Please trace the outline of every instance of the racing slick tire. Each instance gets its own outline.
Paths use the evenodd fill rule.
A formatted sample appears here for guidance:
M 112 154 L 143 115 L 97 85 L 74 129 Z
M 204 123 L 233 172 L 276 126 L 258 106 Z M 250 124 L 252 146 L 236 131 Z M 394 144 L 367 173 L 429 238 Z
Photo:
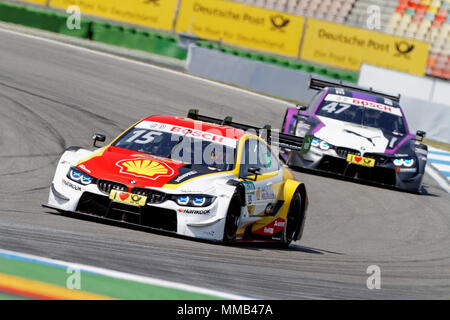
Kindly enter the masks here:
M 236 241 L 236 233 L 238 229 L 238 224 L 241 212 L 241 206 L 242 202 L 240 194 L 236 191 L 231 198 L 229 207 L 227 212 L 224 229 L 223 239 L 223 243 L 228 244 L 232 243 Z
M 302 213 L 302 201 L 300 191 L 296 190 L 292 198 L 286 220 L 285 228 L 282 236 L 280 246 L 286 248 L 289 246 L 292 241 L 296 238 L 298 230 L 304 216 Z

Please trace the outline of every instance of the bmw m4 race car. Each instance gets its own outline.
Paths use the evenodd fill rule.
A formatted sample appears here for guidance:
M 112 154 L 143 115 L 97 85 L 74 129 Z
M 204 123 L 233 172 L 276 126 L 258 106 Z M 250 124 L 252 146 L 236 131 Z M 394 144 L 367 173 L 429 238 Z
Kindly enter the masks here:
M 78 147 L 71 147 L 66 150 L 59 161 L 51 186 L 47 204 L 42 206 L 65 212 L 84 214 L 150 227 L 186 236 L 228 243 L 236 241 L 266 241 L 279 243 L 286 246 L 302 237 L 308 203 L 307 193 L 304 184 L 295 180 L 288 167 L 280 163 L 278 156 L 271 148 L 272 137 L 270 128 L 263 129 L 235 123 L 228 117 L 223 120 L 199 115 L 197 110 L 190 110 L 188 118 L 171 116 L 151 116 L 138 122 L 104 147 L 92 151 Z M 276 143 L 292 148 L 300 149 L 298 138 L 281 134 Z M 94 134 L 94 145 L 105 140 L 105 135 Z
M 302 151 L 285 149 L 282 155 L 287 164 L 292 167 L 297 167 L 328 172 L 354 178 L 366 180 L 414 192 L 420 192 L 427 159 L 427 146 L 421 143 L 426 132 L 417 131 L 417 136 L 410 133 L 404 114 L 399 104 L 399 97 L 392 96 L 370 90 L 315 79 L 311 79 L 309 88 L 319 91 L 308 106 L 302 106 L 287 109 L 282 128 L 283 133 L 295 135 L 304 139 Z

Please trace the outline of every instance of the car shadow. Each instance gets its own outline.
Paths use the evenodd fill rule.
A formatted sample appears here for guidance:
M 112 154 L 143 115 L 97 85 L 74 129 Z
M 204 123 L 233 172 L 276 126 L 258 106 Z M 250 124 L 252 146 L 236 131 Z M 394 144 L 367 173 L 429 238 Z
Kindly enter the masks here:
M 273 243 L 253 242 L 255 243 L 243 242 L 244 243 L 236 242 L 232 246 L 252 250 L 267 249 L 271 249 L 279 251 L 283 251 L 292 252 L 294 251 L 304 253 L 320 255 L 326 254 L 343 255 L 342 253 L 325 250 L 303 246 L 293 243 L 290 244 L 289 247 L 281 247 L 279 243 Z
M 236 248 L 240 248 L 248 250 L 274 250 L 281 251 L 298 252 L 317 255 L 330 254 L 341 255 L 341 253 L 302 246 L 293 243 L 288 247 L 281 247 L 279 243 L 263 242 L 237 242 L 229 244 L 224 244 L 221 242 L 189 237 L 166 231 L 145 226 L 109 219 L 88 214 L 84 214 L 64 211 L 58 211 L 46 210 L 45 213 L 74 219 L 82 221 L 86 221 L 106 225 L 117 227 L 130 230 L 138 231 L 180 239 L 213 245 L 221 245 L 225 247 Z
M 418 195 L 422 196 L 426 196 L 439 197 L 439 195 L 433 194 L 428 192 L 427 186 L 423 184 L 420 192 L 417 192 L 400 189 L 392 186 L 374 182 L 367 180 L 359 179 L 351 177 L 341 175 L 330 172 L 321 171 L 298 167 L 291 167 L 289 168 L 297 172 L 317 176 L 345 181 L 352 183 L 369 186 L 381 189 L 385 189 L 401 193 Z

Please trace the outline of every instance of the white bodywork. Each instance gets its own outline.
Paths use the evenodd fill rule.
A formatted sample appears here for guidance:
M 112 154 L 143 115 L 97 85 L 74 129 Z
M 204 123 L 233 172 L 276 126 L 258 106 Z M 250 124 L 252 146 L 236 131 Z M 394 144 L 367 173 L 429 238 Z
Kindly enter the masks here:
M 167 200 L 160 204 L 151 204 L 152 207 L 161 207 L 166 209 L 175 210 L 177 213 L 177 233 L 181 235 L 204 239 L 221 241 L 223 237 L 224 226 L 230 201 L 237 187 L 227 184 L 230 179 L 238 180 L 233 174 L 227 173 L 222 174 L 218 173 L 211 175 L 201 176 L 187 181 L 176 188 L 149 188 L 173 195 L 180 194 L 204 194 L 216 196 L 216 200 L 208 207 L 201 207 L 197 208 L 180 206 L 175 201 Z M 49 194 L 47 206 L 59 210 L 71 212 L 76 212 L 78 204 L 83 193 L 88 192 L 103 196 L 107 196 L 99 190 L 96 184 L 90 184 L 85 186 L 74 182 L 67 178 L 67 174 L 71 166 L 75 166 L 79 161 L 101 151 L 100 149 L 93 152 L 79 148 L 77 151 L 66 151 L 62 156 L 57 167 Z M 249 214 L 247 206 L 243 206 L 240 217 L 239 226 L 261 219 Z M 276 177 L 265 182 L 268 186 L 282 181 L 282 169 L 280 169 L 280 174 Z M 260 203 L 261 208 L 267 206 L 267 203 Z M 266 202 L 275 200 L 273 199 L 267 199 Z

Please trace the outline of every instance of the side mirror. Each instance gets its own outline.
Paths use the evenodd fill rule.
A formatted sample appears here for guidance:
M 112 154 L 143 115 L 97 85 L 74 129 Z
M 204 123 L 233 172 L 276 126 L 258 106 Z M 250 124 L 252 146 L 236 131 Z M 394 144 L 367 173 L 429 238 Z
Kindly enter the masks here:
M 305 111 L 309 108 L 308 107 L 303 105 L 297 104 L 296 107 L 299 111 Z
M 416 136 L 416 140 L 422 142 L 420 141 L 424 141 L 423 140 L 426 135 L 426 132 L 419 130 L 416 132 L 417 138 Z
M 242 179 L 247 180 L 255 181 L 257 180 L 257 176 L 261 174 L 260 171 L 260 169 L 255 167 L 250 167 L 249 169 L 248 167 L 248 172 L 249 176 L 246 176 L 241 177 Z M 252 175 L 256 176 L 253 178 L 248 177 L 251 176 L 252 176 Z
M 97 147 L 97 142 L 105 142 L 106 138 L 107 137 L 103 134 L 97 133 L 95 133 L 92 139 L 93 139 L 93 147 Z
M 260 168 L 252 167 L 251 166 L 248 170 L 249 173 L 253 175 L 260 175 Z

